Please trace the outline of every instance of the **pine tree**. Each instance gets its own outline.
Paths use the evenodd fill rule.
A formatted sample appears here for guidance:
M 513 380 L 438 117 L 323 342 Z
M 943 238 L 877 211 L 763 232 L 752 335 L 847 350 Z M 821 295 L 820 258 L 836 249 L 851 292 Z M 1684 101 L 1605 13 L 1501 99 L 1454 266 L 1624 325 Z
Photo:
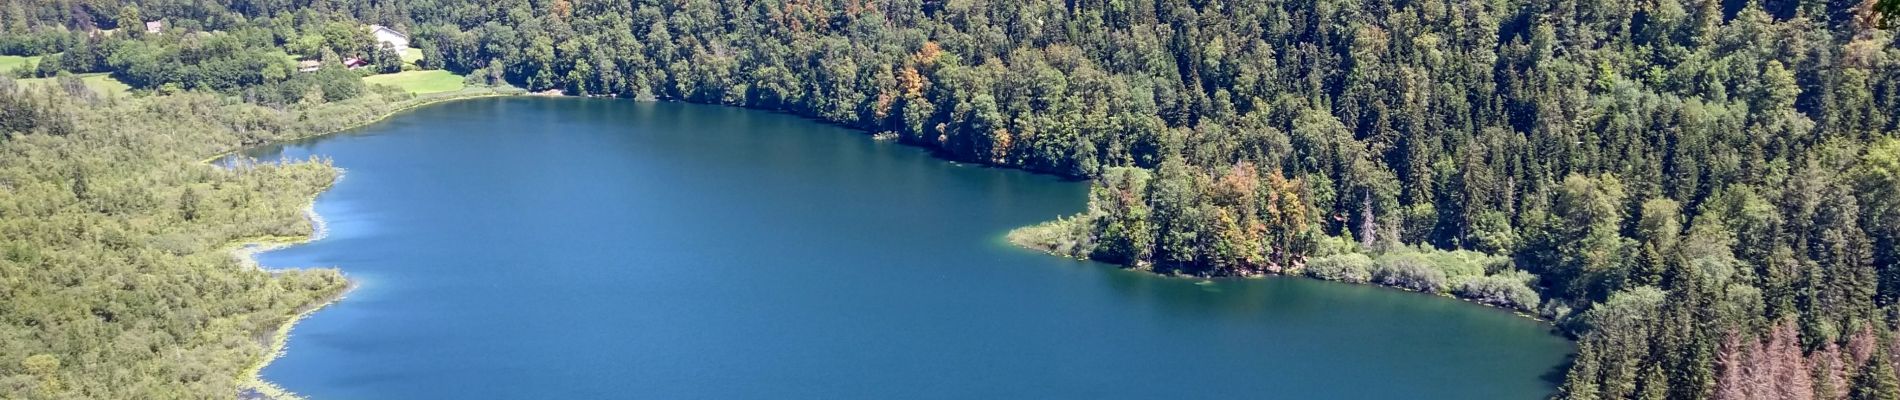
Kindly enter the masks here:
M 1600 373 L 1593 342 L 1587 340 L 1579 343 L 1578 354 L 1576 359 L 1568 371 L 1563 385 L 1560 389 L 1558 398 L 1569 400 L 1595 400 L 1599 398 L 1597 381 Z
M 1886 351 L 1877 351 L 1860 370 L 1854 379 L 1848 398 L 1855 400 L 1900 400 L 1900 381 L 1896 380 L 1894 368 Z
M 200 200 L 199 196 L 194 189 L 187 187 L 180 196 L 179 204 L 181 217 L 189 222 L 195 220 L 199 217 Z
M 1637 398 L 1643 400 L 1664 400 L 1669 398 L 1669 382 L 1661 367 L 1654 363 L 1650 363 L 1643 368 L 1640 383 L 1640 389 L 1637 394 Z

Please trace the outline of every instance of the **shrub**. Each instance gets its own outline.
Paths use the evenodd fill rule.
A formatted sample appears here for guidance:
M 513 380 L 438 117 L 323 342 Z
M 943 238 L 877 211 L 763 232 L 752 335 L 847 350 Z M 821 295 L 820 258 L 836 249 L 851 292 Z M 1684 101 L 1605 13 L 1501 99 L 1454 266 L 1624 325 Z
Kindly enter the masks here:
M 1420 257 L 1431 266 L 1444 273 L 1446 277 L 1454 281 L 1467 277 L 1481 277 L 1485 275 L 1501 272 L 1509 268 L 1510 262 L 1508 257 L 1498 256 L 1467 250 L 1440 250 L 1425 248 L 1427 249 L 1415 250 Z
M 1371 270 L 1374 263 L 1372 259 L 1364 254 L 1350 253 L 1346 254 L 1334 255 L 1311 260 L 1307 263 L 1304 272 L 1307 276 L 1318 279 L 1354 283 L 1365 283 L 1371 279 Z
M 1315 258 L 1346 254 L 1361 253 L 1362 250 L 1356 241 L 1348 237 L 1342 236 L 1320 235 L 1316 235 L 1313 245 L 1311 256 Z
M 1397 253 L 1380 257 L 1374 265 L 1371 272 L 1372 282 L 1379 284 L 1424 292 L 1439 293 L 1445 291 L 1447 278 L 1444 272 L 1432 266 L 1428 259 L 1416 253 Z
M 1089 222 L 1082 218 L 1068 217 L 1016 229 L 1007 233 L 1007 240 L 1016 245 L 1044 251 L 1063 256 L 1078 257 L 1089 255 L 1095 246 L 1091 243 L 1087 230 Z
M 1462 281 L 1454 291 L 1457 296 L 1490 305 L 1531 312 L 1541 301 L 1538 295 L 1530 286 L 1530 281 L 1535 278 L 1531 274 L 1521 271 L 1508 271 L 1496 275 L 1476 277 Z

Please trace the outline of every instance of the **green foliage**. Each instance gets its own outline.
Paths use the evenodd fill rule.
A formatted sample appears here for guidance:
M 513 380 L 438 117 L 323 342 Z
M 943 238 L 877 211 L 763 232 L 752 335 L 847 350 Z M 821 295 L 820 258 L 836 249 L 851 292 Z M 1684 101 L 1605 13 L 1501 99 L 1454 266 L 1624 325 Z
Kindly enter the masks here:
M 1895 23 L 1892 21 L 1900 20 L 1900 0 L 1879 0 L 1875 3 L 1874 10 L 1879 14 L 1882 27 L 1891 27 Z
M 1007 236 L 1007 240 L 1020 246 L 1047 251 L 1053 254 L 1070 257 L 1085 257 L 1094 252 L 1095 245 L 1088 241 L 1089 224 L 1080 218 L 1061 218 L 1031 226 L 1014 229 Z
M 342 127 L 305 121 L 311 116 L 326 116 L 334 123 L 366 121 L 402 103 L 376 95 L 285 112 L 201 92 L 139 98 L 93 98 L 51 86 L 21 87 L 0 77 L 0 108 L 6 140 L 0 141 L 0 269 L 0 358 L 0 397 L 28 399 L 83 398 L 210 398 L 231 396 L 237 389 L 237 372 L 260 359 L 266 350 L 259 339 L 296 311 L 339 292 L 346 283 L 334 270 L 263 271 L 241 265 L 232 255 L 234 241 L 302 237 L 312 230 L 302 211 L 312 196 L 329 185 L 338 172 L 321 160 L 275 164 L 242 162 L 223 168 L 199 162 L 204 156 L 229 151 L 243 144 L 294 138 Z
M 1309 260 L 1303 271 L 1307 276 L 1319 279 L 1352 283 L 1365 283 L 1370 281 L 1372 277 L 1371 272 L 1375 261 L 1367 255 L 1355 253 L 1347 253 L 1328 256 Z
M 1087 218 L 1095 224 L 1089 229 L 1096 234 L 1095 247 L 1089 254 L 1092 258 L 1130 265 L 1146 265 L 1152 257 L 1155 231 L 1144 197 L 1150 177 L 1148 171 L 1136 168 L 1112 168 L 1102 175 L 1100 184 L 1091 191 L 1091 209 Z
M 118 79 L 136 88 L 155 88 L 170 84 L 186 89 L 232 90 L 286 79 L 291 73 L 290 65 L 284 60 L 272 54 L 272 49 L 259 44 L 258 39 L 241 32 L 180 35 L 150 35 L 138 40 L 119 40 L 99 45 L 107 49 L 106 63 Z
M 1868 358 L 1866 363 L 1859 368 L 1859 373 L 1854 376 L 1851 388 L 1846 397 L 1855 400 L 1893 400 L 1900 399 L 1900 378 L 1895 377 L 1895 372 L 1892 362 L 1887 353 L 1883 351 Z
M 1553 206 L 1547 258 L 1536 259 L 1533 264 L 1551 267 L 1545 274 L 1559 292 L 1574 298 L 1602 299 L 1626 277 L 1631 245 L 1630 240 L 1620 234 L 1623 221 L 1623 212 L 1626 196 L 1622 183 L 1613 176 L 1588 177 L 1573 175 L 1565 179 Z
M 1526 272 L 1513 270 L 1505 273 L 1486 276 L 1472 277 L 1463 280 L 1453 289 L 1453 293 L 1459 297 L 1490 305 L 1522 311 L 1534 311 L 1541 303 L 1540 297 L 1533 288 L 1536 277 Z
M 1435 265 L 1430 258 L 1423 254 L 1408 252 L 1401 252 L 1379 256 L 1370 270 L 1372 282 L 1387 286 L 1429 293 L 1440 293 L 1449 288 L 1448 271 Z
M 315 90 L 321 94 L 323 101 L 330 102 L 346 100 L 362 95 L 366 91 L 366 86 L 356 74 L 337 68 L 324 68 L 309 75 L 315 83 Z

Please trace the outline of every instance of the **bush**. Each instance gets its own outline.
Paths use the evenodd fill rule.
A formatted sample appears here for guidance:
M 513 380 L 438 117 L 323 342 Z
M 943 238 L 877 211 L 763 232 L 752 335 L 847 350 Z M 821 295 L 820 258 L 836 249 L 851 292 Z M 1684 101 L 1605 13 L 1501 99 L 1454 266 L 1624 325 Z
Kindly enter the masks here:
M 1490 305 L 1524 311 L 1532 311 L 1541 301 L 1537 293 L 1529 285 L 1534 276 L 1522 271 L 1509 271 L 1495 275 L 1467 279 L 1460 283 L 1453 293 L 1460 297 Z
M 1434 267 L 1425 256 L 1415 253 L 1398 253 L 1380 257 L 1372 268 L 1371 275 L 1373 283 L 1424 292 L 1441 293 L 1446 289 L 1446 276 L 1444 272 Z
M 1068 217 L 1046 222 L 1037 225 L 1019 228 L 1011 231 L 1007 234 L 1007 240 L 1017 245 L 1070 257 L 1082 257 L 1091 254 L 1095 246 L 1091 241 L 1087 230 L 1089 222 L 1081 218 Z
M 1305 275 L 1316 279 L 1354 283 L 1365 283 L 1371 279 L 1371 270 L 1374 263 L 1372 259 L 1364 254 L 1350 253 L 1323 257 L 1309 261 L 1304 270 Z
M 32 74 L 34 78 L 45 78 L 57 76 L 61 70 L 62 63 L 59 54 L 50 54 L 42 57 L 34 67 Z
M 1444 273 L 1446 277 L 1454 281 L 1467 277 L 1480 277 L 1490 274 L 1498 273 L 1509 269 L 1511 260 L 1507 257 L 1466 250 L 1438 250 L 1427 247 L 1419 248 L 1413 248 L 1407 247 L 1405 251 L 1413 253 L 1430 266 Z
M 1336 255 L 1359 253 L 1363 252 L 1359 245 L 1355 240 L 1344 236 L 1316 235 L 1313 245 L 1313 250 L 1310 256 L 1315 258 L 1319 258 Z

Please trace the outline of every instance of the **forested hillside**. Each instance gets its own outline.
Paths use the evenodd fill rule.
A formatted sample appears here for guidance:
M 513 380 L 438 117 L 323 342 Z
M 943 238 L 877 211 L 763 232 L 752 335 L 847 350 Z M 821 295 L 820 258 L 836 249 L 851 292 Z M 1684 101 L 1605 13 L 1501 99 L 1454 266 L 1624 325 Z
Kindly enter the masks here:
M 279 46 L 301 54 L 378 54 L 348 27 L 380 23 L 413 33 L 425 68 L 446 68 L 479 83 L 510 83 L 534 90 L 727 104 L 797 113 L 894 137 L 956 159 L 1096 179 L 1088 212 L 1013 234 L 1022 244 L 1164 272 L 1197 275 L 1299 274 L 1451 294 L 1546 316 L 1579 339 L 1579 355 L 1559 395 L 1568 398 L 1900 398 L 1900 342 L 1894 335 L 1900 307 L 1900 49 L 1880 16 L 1893 2 L 1796 0 L 1186 1 L 787 0 L 783 1 L 400 0 L 372 2 L 284 0 L 12 2 L 0 9 L 0 54 L 53 55 L 73 72 L 107 71 L 138 89 L 218 91 L 266 107 L 352 98 L 348 84 L 314 75 L 276 74 L 259 53 Z M 168 20 L 177 32 L 222 32 L 198 39 L 87 35 L 148 19 Z M 8 274 L 16 286 L 46 285 L 35 277 Z M 27 376 L 30 369 L 0 363 L 4 375 Z

